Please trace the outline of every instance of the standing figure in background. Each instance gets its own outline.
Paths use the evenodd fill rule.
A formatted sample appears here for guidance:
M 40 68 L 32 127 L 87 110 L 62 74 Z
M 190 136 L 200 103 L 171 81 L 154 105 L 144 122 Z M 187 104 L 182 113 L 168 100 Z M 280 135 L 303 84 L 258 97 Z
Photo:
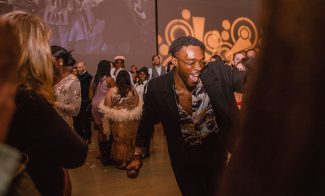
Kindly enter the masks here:
M 233 60 L 232 58 L 231 66 L 232 68 L 236 68 L 238 63 L 240 63 L 242 61 L 246 61 L 246 53 L 242 51 L 240 52 L 238 52 L 233 55 Z
M 173 63 L 171 62 L 173 61 L 169 61 L 167 65 L 167 70 L 166 68 L 167 74 L 169 72 L 175 67 Z
M 74 118 L 74 127 L 78 134 L 87 141 L 88 144 L 92 143 L 91 142 L 91 119 L 90 121 L 91 113 L 90 108 L 91 104 L 90 91 L 90 85 L 92 78 L 92 76 L 87 72 L 86 67 L 84 62 L 80 62 L 75 65 L 75 66 L 77 70 L 78 78 L 80 82 L 81 86 L 81 105 L 79 114 Z
M 99 107 L 101 111 L 104 115 L 103 125 L 105 134 L 110 134 L 111 131 L 113 135 L 112 157 L 117 164 L 116 166 L 121 169 L 125 169 L 125 168 L 129 161 L 131 161 L 134 150 L 134 146 L 136 133 L 142 111 L 142 101 L 139 97 L 137 91 L 132 87 L 130 74 L 125 70 L 121 70 L 117 76 L 116 83 L 117 87 L 110 88 L 104 100 Z
M 261 52 L 252 76 L 249 76 L 248 83 L 245 89 L 245 102 L 243 109 L 243 119 L 241 132 L 235 135 L 239 142 L 233 153 L 218 196 L 318 196 L 325 195 L 324 183 L 325 173 L 325 137 L 324 102 L 325 98 L 324 83 L 325 68 L 324 70 L 325 32 L 325 6 L 324 1 L 296 0 L 268 0 L 263 2 L 262 32 L 266 32 L 263 37 Z
M 73 117 L 77 116 L 79 112 L 81 103 L 81 94 L 80 83 L 78 79 L 75 75 L 71 74 L 71 70 L 76 62 L 69 51 L 59 46 L 54 46 L 51 46 L 52 55 L 55 59 L 54 64 L 55 82 L 54 89 L 54 96 L 55 100 L 54 105 L 60 115 L 73 129 Z
M 114 66 L 111 70 L 110 73 L 111 71 L 111 76 L 115 81 L 116 79 L 116 77 L 119 70 L 124 69 L 125 65 L 124 62 L 125 64 L 125 57 L 123 56 L 115 56 L 114 59 Z
M 135 84 L 135 88 L 137 91 L 139 95 L 140 99 L 142 99 L 144 102 L 144 95 L 147 89 L 147 86 L 149 81 L 149 77 L 148 68 L 144 66 L 138 71 L 139 79 L 138 83 Z M 146 149 L 147 149 L 145 153 L 144 153 L 142 157 L 145 158 L 146 158 L 150 157 L 151 153 L 150 152 L 151 141 L 147 143 Z M 152 140 L 153 136 L 153 134 L 151 137 Z
M 98 65 L 96 73 L 92 81 L 91 86 L 91 90 L 93 91 L 92 106 L 92 116 L 94 120 L 94 128 L 98 133 L 98 142 L 100 153 L 100 158 L 103 165 L 107 165 L 111 163 L 110 155 L 112 142 L 113 137 L 106 135 L 103 131 L 103 114 L 99 110 L 99 105 L 104 99 L 109 89 L 115 86 L 115 82 L 110 75 L 111 66 L 111 62 L 105 60 L 101 60 Z M 109 136 L 109 141 L 108 139 Z
M 137 83 L 135 84 L 135 88 L 137 91 L 141 99 L 143 99 L 143 96 L 145 92 L 145 88 L 146 89 L 149 77 L 148 69 L 147 67 L 143 67 L 138 71 L 138 75 L 139 79 Z
M 253 48 L 252 48 L 246 51 L 247 60 L 248 59 L 255 59 L 257 54 L 256 50 Z
M 132 74 L 132 79 L 134 84 L 136 84 L 137 83 L 139 79 L 138 72 L 138 67 L 135 65 L 131 65 L 130 73 Z
M 56 111 L 53 106 L 54 102 L 53 89 L 53 60 L 49 44 L 50 31 L 44 22 L 36 16 L 25 12 L 15 11 L 2 16 L 12 24 L 17 34 L 19 34 L 19 43 L 23 51 L 20 60 L 20 64 L 17 72 L 19 88 L 18 86 L 15 102 L 17 107 L 8 133 L 7 144 L 11 145 L 27 155 L 30 160 L 26 166 L 26 170 L 42 195 L 61 196 L 64 194 L 64 175 L 63 168 L 69 169 L 81 166 L 86 160 L 88 149 L 87 145 L 71 128 Z
M 217 54 L 211 56 L 209 61 L 212 62 L 216 61 L 219 62 L 223 62 L 223 60 L 221 56 Z
M 132 78 L 132 73 L 127 71 L 125 68 L 125 57 L 123 56 L 117 56 L 115 57 L 114 58 L 114 65 L 115 65 L 113 69 L 111 69 L 111 76 L 116 82 L 116 76 L 118 75 L 119 71 L 124 70 L 125 70 L 129 73 L 131 80 L 131 84 L 133 88 L 134 84 L 134 83 L 132 79 L 133 77 Z
M 150 74 L 149 80 L 154 78 L 158 77 L 167 73 L 166 68 L 161 65 L 160 56 L 158 55 L 154 55 L 152 58 L 152 67 L 148 69 L 149 76 Z

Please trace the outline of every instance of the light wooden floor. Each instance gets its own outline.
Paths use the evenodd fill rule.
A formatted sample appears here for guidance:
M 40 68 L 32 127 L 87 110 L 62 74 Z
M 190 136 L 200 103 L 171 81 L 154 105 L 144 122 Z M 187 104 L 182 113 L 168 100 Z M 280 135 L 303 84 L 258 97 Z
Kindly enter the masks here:
M 87 161 L 82 167 L 73 170 L 69 170 L 72 183 L 72 195 L 75 196 L 145 196 L 176 196 L 181 195 L 175 180 L 170 163 L 165 140 L 161 127 L 157 125 L 154 137 L 152 141 L 151 153 L 151 157 L 144 160 L 144 164 L 140 172 L 140 175 L 135 179 L 131 179 L 127 178 L 125 170 L 120 170 L 112 166 L 105 167 L 101 165 L 100 161 L 95 157 L 99 155 L 96 138 L 89 146 L 89 151 Z M 94 132 L 94 138 L 96 137 Z

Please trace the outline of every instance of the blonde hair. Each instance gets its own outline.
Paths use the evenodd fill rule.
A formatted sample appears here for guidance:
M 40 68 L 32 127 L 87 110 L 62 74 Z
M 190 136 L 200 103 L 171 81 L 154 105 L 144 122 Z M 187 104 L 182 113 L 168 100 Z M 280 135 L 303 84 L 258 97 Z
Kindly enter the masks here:
M 51 103 L 53 102 L 53 66 L 51 53 L 49 43 L 50 31 L 47 25 L 38 17 L 29 13 L 24 12 L 20 11 L 15 11 L 2 16 L 7 20 L 13 25 L 15 31 L 19 37 L 19 44 L 22 49 L 19 67 L 18 68 L 18 79 L 19 85 L 22 85 L 29 90 L 31 90 L 44 97 Z

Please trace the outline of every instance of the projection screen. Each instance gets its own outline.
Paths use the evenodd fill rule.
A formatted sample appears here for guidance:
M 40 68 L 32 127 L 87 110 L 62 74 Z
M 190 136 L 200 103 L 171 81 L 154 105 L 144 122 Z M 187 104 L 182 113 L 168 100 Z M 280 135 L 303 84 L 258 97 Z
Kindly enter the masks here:
M 86 62 L 88 69 L 93 73 L 95 72 L 98 62 L 103 59 L 112 61 L 115 55 L 122 55 L 126 57 L 126 64 L 127 68 L 131 65 L 135 64 L 139 67 L 151 64 L 151 56 L 156 53 L 156 29 L 155 0 L 0 0 L 0 10 L 1 14 L 14 10 L 22 10 L 36 14 L 45 20 L 52 30 L 51 44 L 63 46 L 65 48 L 72 51 L 77 60 Z

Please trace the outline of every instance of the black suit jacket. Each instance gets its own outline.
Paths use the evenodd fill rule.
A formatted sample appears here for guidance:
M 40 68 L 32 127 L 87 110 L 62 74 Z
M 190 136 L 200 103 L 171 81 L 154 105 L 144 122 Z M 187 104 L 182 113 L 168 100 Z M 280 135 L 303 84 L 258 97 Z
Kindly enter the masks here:
M 148 85 L 147 92 L 144 97 L 143 114 L 141 118 L 137 133 L 136 146 L 144 148 L 149 141 L 152 134 L 153 128 L 155 123 L 161 122 L 165 131 L 168 145 L 168 151 L 172 162 L 177 159 L 181 159 L 186 149 L 186 145 L 183 141 L 180 130 L 180 119 L 175 99 L 175 93 L 173 89 L 175 68 L 171 72 L 150 81 Z M 243 88 L 243 80 L 246 74 L 221 63 L 216 62 L 214 63 L 209 63 L 207 67 L 202 72 L 200 77 L 207 92 L 216 115 L 216 119 L 220 130 L 217 134 L 222 138 L 220 141 L 225 150 L 227 144 L 231 144 L 228 141 L 228 136 L 239 120 L 239 111 L 234 96 L 233 92 L 240 92 Z
M 90 85 L 92 78 L 92 77 L 86 70 L 86 72 L 78 76 L 79 82 L 80 80 L 81 90 L 81 99 L 82 101 L 81 106 L 81 110 L 84 111 L 89 104 L 90 100 L 89 93 Z

